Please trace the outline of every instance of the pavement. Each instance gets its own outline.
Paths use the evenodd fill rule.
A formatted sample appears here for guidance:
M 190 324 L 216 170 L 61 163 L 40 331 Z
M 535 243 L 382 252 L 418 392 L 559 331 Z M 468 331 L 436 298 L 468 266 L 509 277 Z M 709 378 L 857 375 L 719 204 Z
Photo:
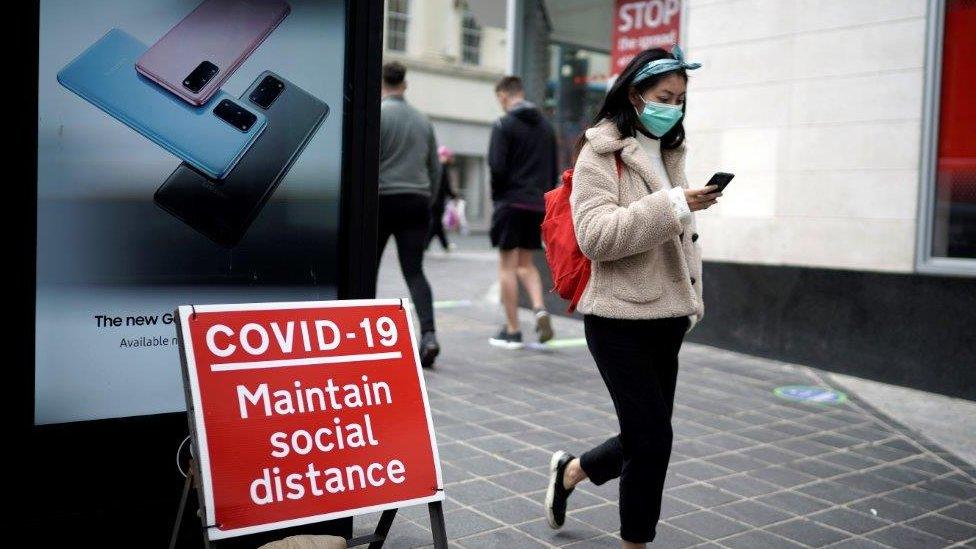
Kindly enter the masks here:
M 883 407 L 874 405 L 905 393 L 886 392 L 855 378 L 842 379 L 812 368 L 687 343 L 682 347 L 674 419 L 675 440 L 655 547 L 750 548 L 830 547 L 835 548 L 899 548 L 976 547 L 976 468 L 956 453 L 964 444 L 951 451 L 921 433 L 937 432 L 950 442 L 976 439 L 976 415 L 934 415 L 936 421 L 904 422 L 896 418 L 929 413 L 937 407 L 968 411 L 968 402 L 947 403 L 925 392 L 910 398 L 929 405 Z M 555 317 L 556 341 L 516 352 L 490 348 L 486 340 L 501 327 L 502 313 L 497 303 L 496 260 L 483 237 L 467 237 L 454 252 L 431 251 L 424 265 L 433 287 L 439 335 L 443 350 L 434 369 L 425 373 L 445 483 L 445 515 L 452 548 L 620 547 L 616 480 L 599 487 L 582 483 L 570 498 L 567 523 L 559 532 L 547 528 L 542 507 L 549 456 L 559 448 L 578 454 L 612 436 L 618 429 L 611 402 L 584 343 L 581 321 Z M 432 541 L 426 508 L 405 508 L 398 513 L 385 548 L 429 547 Z M 378 297 L 407 296 L 391 245 L 380 270 Z M 356 518 L 356 535 L 370 532 L 379 518 L 374 514 Z M 533 341 L 529 311 L 522 311 L 526 340 Z M 948 416 L 955 426 L 939 429 Z M 790 386 L 818 387 L 826 390 L 794 389 Z M 808 398 L 814 402 L 789 400 L 787 396 Z

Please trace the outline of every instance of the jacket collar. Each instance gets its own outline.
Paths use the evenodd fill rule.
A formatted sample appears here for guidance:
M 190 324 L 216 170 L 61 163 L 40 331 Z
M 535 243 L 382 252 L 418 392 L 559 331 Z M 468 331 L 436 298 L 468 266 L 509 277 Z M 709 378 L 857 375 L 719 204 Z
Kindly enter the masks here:
M 666 185 L 655 172 L 637 140 L 633 137 L 622 137 L 614 123 L 604 120 L 585 131 L 586 138 L 595 153 L 602 155 L 620 151 L 621 159 L 626 166 L 637 173 L 642 180 L 647 182 L 652 192 L 666 189 Z M 673 186 L 683 186 L 684 179 L 682 169 L 682 165 L 685 155 L 685 146 L 683 145 L 675 149 L 662 149 L 662 159 Z

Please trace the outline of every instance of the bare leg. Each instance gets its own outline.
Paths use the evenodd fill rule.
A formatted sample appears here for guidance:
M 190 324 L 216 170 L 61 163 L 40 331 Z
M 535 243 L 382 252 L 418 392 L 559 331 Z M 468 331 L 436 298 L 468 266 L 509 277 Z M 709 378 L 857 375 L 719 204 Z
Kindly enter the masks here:
M 518 277 L 517 273 L 519 253 L 518 249 L 500 251 L 499 273 L 500 291 L 500 296 L 506 316 L 506 328 L 509 333 L 516 333 L 520 328 L 517 312 L 518 298 Z
M 540 274 L 533 261 L 533 251 L 525 249 L 516 249 L 518 256 L 517 270 L 518 278 L 527 292 L 531 300 L 533 309 L 536 310 L 544 308 L 542 293 L 542 284 Z
M 581 467 L 579 458 L 573 458 L 566 467 L 563 480 L 564 488 L 571 489 L 581 482 L 587 479 L 588 477 L 584 470 Z

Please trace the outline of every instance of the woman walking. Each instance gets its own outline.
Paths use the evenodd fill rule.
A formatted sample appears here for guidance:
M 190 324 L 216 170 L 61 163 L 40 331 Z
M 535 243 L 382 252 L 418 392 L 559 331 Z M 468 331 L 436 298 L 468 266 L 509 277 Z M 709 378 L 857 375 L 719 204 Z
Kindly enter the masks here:
M 447 238 L 442 219 L 445 212 L 447 199 L 458 199 L 458 194 L 454 188 L 450 172 L 450 167 L 454 162 L 454 152 L 446 146 L 442 145 L 438 148 L 438 156 L 441 167 L 441 177 L 439 189 L 431 207 L 431 223 L 424 249 L 428 249 L 434 237 L 438 238 L 444 251 L 448 253 L 453 247 Z
M 577 308 L 583 314 L 587 345 L 613 400 L 621 433 L 576 458 L 563 450 L 552 455 L 546 505 L 550 527 L 559 528 L 564 522 L 568 497 L 579 482 L 588 479 L 597 485 L 619 477 L 620 535 L 625 549 L 642 548 L 654 539 L 673 436 L 671 421 L 680 347 L 685 334 L 703 315 L 700 253 L 693 212 L 710 207 L 721 195 L 714 186 L 689 190 L 684 171 L 684 113 L 688 70 L 700 67 L 700 63 L 686 63 L 677 45 L 670 54 L 662 49 L 645 50 L 635 57 L 615 81 L 592 125 L 578 141 L 571 200 L 574 228 L 582 252 L 592 260 L 591 276 Z

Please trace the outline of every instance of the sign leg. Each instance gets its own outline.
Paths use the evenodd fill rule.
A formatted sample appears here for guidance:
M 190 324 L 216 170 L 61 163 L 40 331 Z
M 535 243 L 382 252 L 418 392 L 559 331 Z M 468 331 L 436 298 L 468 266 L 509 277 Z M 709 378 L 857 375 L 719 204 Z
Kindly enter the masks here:
M 192 485 L 192 474 L 186 476 L 186 478 L 177 514 L 176 513 L 175 523 L 171 535 L 169 546 L 170 549 L 175 549 L 181 528 L 188 498 L 189 493 Z
M 381 549 L 390 530 L 397 512 L 396 508 L 384 511 L 381 516 L 374 533 L 375 541 L 371 542 L 367 549 Z
M 447 549 L 448 545 L 442 502 L 439 501 L 428 504 L 431 528 L 433 536 L 433 544 L 435 549 Z

